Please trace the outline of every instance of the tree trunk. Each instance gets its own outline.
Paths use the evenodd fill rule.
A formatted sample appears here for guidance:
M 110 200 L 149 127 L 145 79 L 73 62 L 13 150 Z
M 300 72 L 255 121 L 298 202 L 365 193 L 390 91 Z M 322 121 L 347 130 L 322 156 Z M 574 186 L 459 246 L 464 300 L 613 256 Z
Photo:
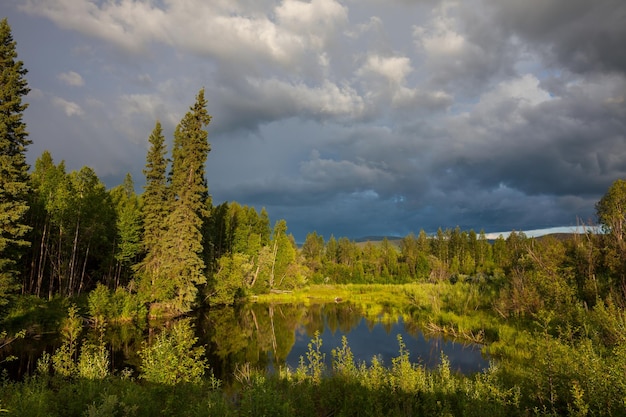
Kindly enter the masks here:
M 70 261 L 69 270 L 68 295 L 71 296 L 73 295 L 73 290 L 75 274 L 75 267 L 77 262 L 78 242 L 80 222 L 80 217 L 77 219 L 75 233 L 73 242 L 72 253 Z
M 80 282 L 78 290 L 78 295 L 80 295 L 84 283 L 84 279 L 86 267 L 87 262 L 90 249 L 90 242 L 89 242 L 87 247 L 82 269 L 81 273 Z
M 46 257 L 44 255 L 47 250 L 47 246 L 46 241 L 48 238 L 49 221 L 47 218 L 44 225 L 40 247 L 39 254 L 39 259 L 37 263 L 37 282 L 35 292 L 38 298 L 40 295 L 43 279 L 43 273 L 45 265 L 45 261 Z
M 276 260 L 277 252 L 277 245 L 278 239 L 276 236 L 274 244 L 273 255 L 271 271 L 269 279 L 269 283 L 270 291 L 273 287 L 274 283 L 274 273 Z

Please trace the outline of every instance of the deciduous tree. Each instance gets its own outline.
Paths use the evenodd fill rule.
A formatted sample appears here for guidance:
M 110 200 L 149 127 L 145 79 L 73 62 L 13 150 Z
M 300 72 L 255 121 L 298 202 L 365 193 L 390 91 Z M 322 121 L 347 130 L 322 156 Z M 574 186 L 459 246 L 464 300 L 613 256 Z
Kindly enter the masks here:
M 115 251 L 116 267 L 113 275 L 115 288 L 127 284 L 130 277 L 131 267 L 141 251 L 142 243 L 142 231 L 141 212 L 139 199 L 134 190 L 134 183 L 129 172 L 125 178 L 123 184 L 109 191 L 116 214 L 116 228 L 117 234 L 115 242 Z

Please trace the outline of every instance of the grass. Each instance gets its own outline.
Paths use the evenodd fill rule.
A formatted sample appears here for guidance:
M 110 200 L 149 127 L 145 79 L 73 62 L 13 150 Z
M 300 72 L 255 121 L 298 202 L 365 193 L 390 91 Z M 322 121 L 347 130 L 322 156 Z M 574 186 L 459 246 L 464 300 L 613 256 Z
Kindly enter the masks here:
M 491 313 L 490 301 L 494 295 L 474 284 L 441 282 L 435 283 L 386 284 L 354 284 L 314 285 L 287 293 L 272 293 L 252 296 L 249 301 L 266 304 L 301 304 L 307 306 L 311 305 L 338 302 L 348 302 L 361 310 L 367 319 L 384 323 L 395 323 L 399 317 L 407 318 L 408 313 L 412 321 L 420 321 L 425 332 L 441 334 L 478 343 L 483 343 L 498 340 L 499 327 L 506 324 Z
M 375 360 L 369 365 L 355 362 L 345 339 L 341 348 L 332 352 L 333 361 L 327 373 L 319 352 L 322 341 L 317 334 L 309 346 L 309 350 L 296 370 L 283 369 L 269 376 L 262 370 L 251 369 L 239 370 L 238 389 L 229 391 L 207 380 L 169 385 L 133 379 L 123 375 L 110 375 L 101 379 L 62 378 L 54 375 L 38 374 L 22 382 L 0 381 L 0 408 L 5 415 L 36 416 L 150 416 L 156 415 L 187 416 L 381 416 L 454 416 L 540 416 L 577 415 L 620 416 L 626 414 L 626 384 L 622 378 L 626 367 L 626 346 L 603 360 L 591 345 L 571 346 L 551 337 L 538 335 L 525 340 L 527 351 L 533 359 L 522 364 L 494 365 L 484 372 L 466 376 L 452 372 L 445 356 L 437 369 L 430 370 L 409 361 L 409 353 L 399 337 L 399 353 L 388 368 Z
M 481 336 L 486 344 L 486 351 L 499 362 L 482 373 L 466 376 L 451 372 L 445 357 L 440 368 L 431 371 L 410 362 L 403 342 L 399 338 L 400 352 L 389 368 L 374 359 L 370 365 L 355 363 L 347 342 L 334 352 L 332 368 L 325 374 L 320 354 L 321 339 L 316 335 L 300 367 L 294 371 L 283 369 L 269 375 L 262 370 L 240 367 L 235 376 L 240 385 L 235 389 L 227 390 L 207 380 L 192 384 L 179 383 L 169 386 L 118 374 L 92 380 L 39 373 L 18 383 L 0 379 L 0 413 L 8 415 L 33 416 L 114 416 L 183 415 L 196 416 L 301 415 L 305 416 L 452 415 L 478 416 L 581 415 L 626 416 L 626 343 L 620 338 L 608 351 L 595 346 L 590 339 L 568 339 L 550 333 L 550 316 L 532 326 L 517 320 L 505 321 L 491 310 L 494 293 L 478 285 L 466 283 L 415 283 L 400 285 L 316 285 L 295 292 L 257 296 L 254 301 L 261 303 L 309 305 L 336 302 L 349 302 L 379 320 L 397 320 L 398 314 L 409 314 L 412 320 L 418 319 L 434 332 L 470 339 Z M 47 309 L 32 300 L 26 300 L 10 317 L 21 324 L 32 320 Z

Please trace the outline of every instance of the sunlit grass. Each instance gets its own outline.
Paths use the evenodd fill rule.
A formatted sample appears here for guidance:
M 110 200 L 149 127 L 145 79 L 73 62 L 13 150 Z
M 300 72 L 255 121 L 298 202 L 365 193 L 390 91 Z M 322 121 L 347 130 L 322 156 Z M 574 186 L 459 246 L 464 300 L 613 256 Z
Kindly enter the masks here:
M 348 302 L 360 309 L 367 320 L 387 324 L 395 324 L 400 317 L 405 321 L 420 322 L 425 332 L 437 333 L 456 338 L 479 343 L 485 343 L 499 339 L 499 328 L 505 322 L 492 314 L 490 306 L 491 293 L 481 290 L 479 286 L 467 283 L 441 283 L 380 284 L 354 284 L 314 285 L 291 292 L 264 294 L 252 297 L 250 301 L 267 304 L 298 304 L 307 305 L 340 302 Z

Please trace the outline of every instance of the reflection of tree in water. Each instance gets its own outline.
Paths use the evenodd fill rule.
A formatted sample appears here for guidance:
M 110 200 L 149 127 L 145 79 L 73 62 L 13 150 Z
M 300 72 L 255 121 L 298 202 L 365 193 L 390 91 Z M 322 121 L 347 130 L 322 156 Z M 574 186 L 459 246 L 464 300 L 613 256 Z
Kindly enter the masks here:
M 399 318 L 402 317 L 403 313 L 402 309 L 391 305 L 369 304 L 365 304 L 362 315 L 365 319 L 366 324 L 369 330 L 372 331 L 376 325 L 380 324 L 388 335 L 392 332 L 393 328 L 398 322 Z
M 232 375 L 237 363 L 249 362 L 256 367 L 260 359 L 256 345 L 256 340 L 253 336 L 252 327 L 246 324 L 245 315 L 241 321 L 241 317 L 233 306 L 202 311 L 197 318 L 197 331 L 200 339 L 199 343 L 207 345 L 207 356 L 216 376 L 222 378 Z
M 304 313 L 305 308 L 303 306 L 283 305 L 267 305 L 268 316 L 270 320 L 271 331 L 270 335 L 275 362 L 280 365 L 284 363 L 295 342 L 295 331 L 296 327 L 300 322 Z
M 418 320 L 413 320 L 409 315 L 408 317 L 404 317 L 403 322 L 405 332 L 415 337 L 418 335 L 422 334 L 424 331 L 423 327 Z
M 323 333 L 324 329 L 324 318 L 322 309 L 323 305 L 315 304 L 317 305 L 310 305 L 305 311 L 303 316 L 303 320 L 301 324 L 309 338 L 313 338 L 313 337 L 316 332 Z
M 337 304 L 327 304 L 323 306 L 323 313 L 326 317 L 328 327 L 333 335 L 339 330 L 344 334 L 348 333 L 360 323 L 363 313 L 359 308 L 349 303 L 341 303 Z
M 253 368 L 264 369 L 268 367 L 271 357 L 274 365 L 282 365 L 295 342 L 295 331 L 298 324 L 303 320 L 303 316 L 306 310 L 303 306 L 250 304 L 236 307 L 227 307 L 205 311 L 198 316 L 198 331 L 200 342 L 208 346 L 209 359 L 216 375 L 220 377 L 227 377 L 233 374 L 237 364 L 249 363 Z
M 111 366 L 115 369 L 122 367 L 131 367 L 138 370 L 141 364 L 141 359 L 138 353 L 141 349 L 145 337 L 144 332 L 146 327 L 144 322 L 143 326 L 132 323 L 123 323 L 125 324 L 107 326 L 105 337 L 105 341 L 108 345 L 111 351 Z M 87 339 L 95 344 L 98 342 L 99 335 L 97 329 L 93 328 L 87 332 Z

